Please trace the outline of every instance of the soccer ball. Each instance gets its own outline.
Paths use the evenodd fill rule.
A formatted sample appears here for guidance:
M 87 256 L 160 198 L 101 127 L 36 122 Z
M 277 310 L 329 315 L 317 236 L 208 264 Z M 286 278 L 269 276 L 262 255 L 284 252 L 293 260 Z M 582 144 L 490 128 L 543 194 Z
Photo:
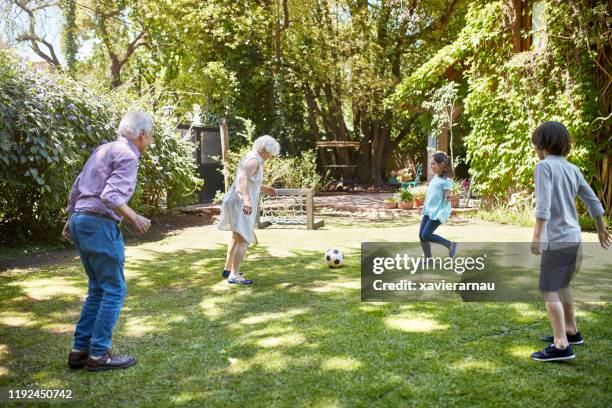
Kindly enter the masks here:
M 344 255 L 340 250 L 336 249 L 330 249 L 326 251 L 325 256 L 325 261 L 328 263 L 329 267 L 333 268 L 342 266 L 344 262 Z

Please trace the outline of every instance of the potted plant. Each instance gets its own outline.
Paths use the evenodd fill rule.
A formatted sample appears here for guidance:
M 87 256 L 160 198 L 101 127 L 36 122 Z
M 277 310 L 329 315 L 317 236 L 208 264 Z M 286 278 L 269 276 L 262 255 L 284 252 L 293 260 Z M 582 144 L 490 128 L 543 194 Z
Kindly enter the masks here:
M 383 200 L 383 205 L 385 209 L 392 209 L 397 208 L 397 202 L 395 198 L 391 197 L 390 197 Z
M 451 207 L 456 209 L 459 205 L 459 196 L 463 191 L 463 180 L 453 180 L 451 188 Z
M 423 185 L 412 188 L 412 192 L 414 199 L 414 207 L 418 207 L 422 206 L 426 196 L 427 192 L 427 187 Z
M 412 209 L 413 207 L 413 195 L 410 189 L 402 189 L 399 194 L 399 202 L 398 204 L 400 209 Z

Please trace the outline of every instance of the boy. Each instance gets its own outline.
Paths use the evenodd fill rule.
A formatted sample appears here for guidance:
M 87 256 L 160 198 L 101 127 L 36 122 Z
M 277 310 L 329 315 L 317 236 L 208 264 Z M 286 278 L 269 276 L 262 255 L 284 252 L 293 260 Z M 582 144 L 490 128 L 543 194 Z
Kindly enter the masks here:
M 605 250 L 612 245 L 612 238 L 605 228 L 603 219 L 604 209 L 578 168 L 564 159 L 571 149 L 569 132 L 562 123 L 550 121 L 542 124 L 532 134 L 532 143 L 540 161 L 535 168 L 536 221 L 531 248 L 531 253 L 538 255 L 542 252 L 539 289 L 543 292 L 547 314 L 553 330 L 553 335 L 542 337 L 543 341 L 551 343 L 548 347 L 531 355 L 532 359 L 539 361 L 555 361 L 573 359 L 575 355 L 570 344 L 583 344 L 584 340 L 577 328 L 573 308 L 573 302 L 569 284 L 576 267 L 576 261 L 580 250 L 581 232 L 573 200 L 577 195 L 587 206 L 590 214 L 595 220 L 600 243 Z

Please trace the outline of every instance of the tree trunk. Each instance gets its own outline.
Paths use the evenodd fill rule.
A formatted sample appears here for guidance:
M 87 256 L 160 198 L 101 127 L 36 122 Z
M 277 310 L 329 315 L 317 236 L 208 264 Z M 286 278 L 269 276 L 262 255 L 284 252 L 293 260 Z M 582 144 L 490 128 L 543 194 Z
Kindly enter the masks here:
M 390 129 L 387 125 L 379 125 L 374 144 L 373 143 L 372 162 L 372 182 L 375 187 L 385 187 L 384 177 L 387 161 L 389 157 L 389 153 L 393 150 L 393 146 L 391 142 Z
M 531 46 L 531 39 L 529 36 L 526 38 L 522 38 L 521 31 L 528 32 L 531 28 L 531 2 L 522 0 L 510 0 L 509 2 L 511 25 L 513 51 L 516 53 L 529 50 Z
M 444 126 L 441 130 L 440 135 L 437 142 L 437 149 L 445 153 L 448 153 L 449 145 L 449 132 L 448 127 Z
M 304 88 L 304 94 L 307 105 L 308 111 L 308 119 L 311 130 L 312 130 L 315 141 L 316 142 L 320 141 L 321 139 L 319 128 L 317 121 L 317 114 L 320 110 L 317 105 L 317 103 L 310 87 L 306 85 Z M 329 158 L 327 157 L 327 153 L 324 148 L 317 148 L 317 153 L 320 163 L 323 168 L 329 164 Z
M 387 161 L 395 147 L 395 143 L 392 142 L 390 128 L 380 122 L 374 123 L 366 119 L 361 121 L 360 129 L 362 134 L 362 137 L 357 160 L 358 165 L 357 172 L 357 176 L 360 183 L 377 187 L 383 187 L 385 183 L 384 173 L 386 168 Z
M 324 85 L 323 90 L 326 102 L 328 122 L 330 126 L 330 133 L 334 135 L 334 140 L 344 141 L 349 139 L 340 101 L 336 94 L 333 91 L 332 85 L 328 82 Z M 351 156 L 347 148 L 343 147 L 335 148 L 335 155 L 338 159 L 339 165 L 352 165 Z M 347 175 L 347 171 L 343 170 L 340 172 L 344 175 Z
M 111 81 L 110 85 L 111 89 L 115 89 L 122 85 L 121 77 L 121 69 L 122 65 L 117 58 L 113 55 L 111 55 Z
M 369 185 L 371 182 L 372 169 L 371 126 L 370 122 L 358 111 L 357 115 L 359 116 L 359 127 L 361 135 L 361 140 L 358 153 L 357 166 L 357 176 L 360 183 Z

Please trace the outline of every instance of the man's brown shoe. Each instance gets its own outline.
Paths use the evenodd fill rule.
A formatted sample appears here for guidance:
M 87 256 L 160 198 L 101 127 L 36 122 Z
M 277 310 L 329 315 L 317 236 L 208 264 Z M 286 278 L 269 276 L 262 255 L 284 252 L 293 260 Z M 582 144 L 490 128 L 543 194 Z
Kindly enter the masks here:
M 97 371 L 118 369 L 122 369 L 127 368 L 132 366 L 136 363 L 136 359 L 134 357 L 130 357 L 112 356 L 109 349 L 100 359 L 93 359 L 90 355 L 87 359 L 86 364 L 86 368 L 90 371 Z
M 79 369 L 84 367 L 86 363 L 88 356 L 88 351 L 84 350 L 80 350 L 82 351 L 74 351 L 70 352 L 68 360 L 68 366 L 73 369 Z

